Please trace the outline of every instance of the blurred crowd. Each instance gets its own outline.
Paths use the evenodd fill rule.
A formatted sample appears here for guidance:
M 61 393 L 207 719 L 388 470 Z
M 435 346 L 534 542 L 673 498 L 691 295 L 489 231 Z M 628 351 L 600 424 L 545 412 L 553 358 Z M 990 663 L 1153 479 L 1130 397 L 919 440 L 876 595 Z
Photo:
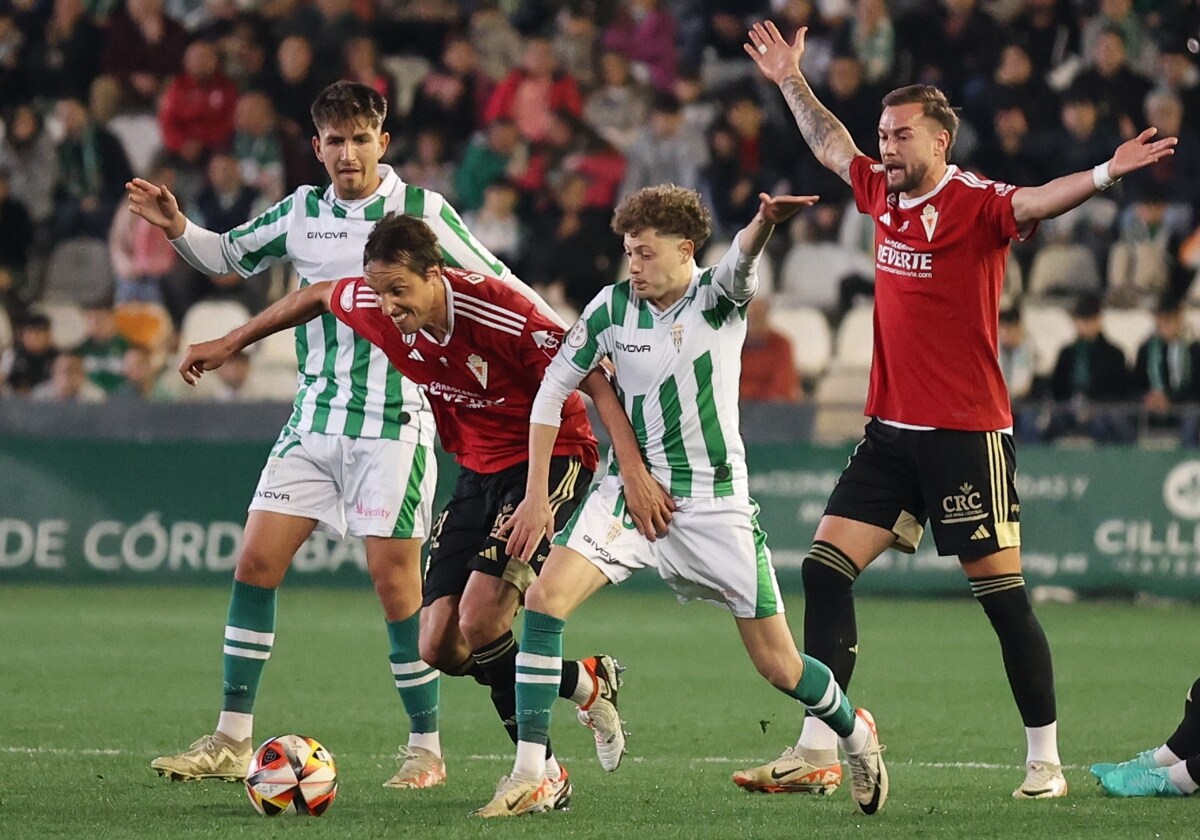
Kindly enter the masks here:
M 0 303 L 12 324 L 0 370 L 6 390 L 99 399 L 123 388 L 154 397 L 157 389 L 137 384 L 170 359 L 191 311 L 210 300 L 233 301 L 252 314 L 289 288 L 287 276 L 202 278 L 185 266 L 159 232 L 125 211 L 123 186 L 133 173 L 171 187 L 192 220 L 222 232 L 257 214 L 301 184 L 321 182 L 325 174 L 311 152 L 309 104 L 321 87 L 341 77 L 371 85 L 389 99 L 390 162 L 405 181 L 446 194 L 478 238 L 570 317 L 622 269 L 621 241 L 607 227 L 618 198 L 646 184 L 670 182 L 699 189 L 714 213 L 713 253 L 755 212 L 759 191 L 820 194 L 822 201 L 774 238 L 764 264 L 770 301 L 755 310 L 747 353 L 797 361 L 789 371 L 747 369 L 745 398 L 794 401 L 816 396 L 827 367 L 803 369 L 806 334 L 771 328 L 775 312 L 817 311 L 834 336 L 849 312 L 871 300 L 873 274 L 872 227 L 854 208 L 848 188 L 809 154 L 777 89 L 761 80 L 742 50 L 749 22 L 770 17 L 788 38 L 808 26 L 803 69 L 820 99 L 845 123 L 860 149 L 875 155 L 880 97 L 911 81 L 938 84 L 961 109 L 963 124 L 951 161 L 988 178 L 1030 185 L 1102 162 L 1121 141 L 1148 125 L 1181 139 L 1176 154 L 1048 224 L 1013 251 L 1004 292 L 1006 309 L 1051 302 L 1070 315 L 1082 306 L 1150 312 L 1200 303 L 1200 30 L 1199 0 L 462 0 L 9 0 L 0 15 Z M 44 322 L 57 304 L 87 309 L 72 347 L 57 347 Z M 1066 421 L 1041 418 L 1038 435 L 1068 434 Z M 1120 400 L 1144 400 L 1132 372 Z

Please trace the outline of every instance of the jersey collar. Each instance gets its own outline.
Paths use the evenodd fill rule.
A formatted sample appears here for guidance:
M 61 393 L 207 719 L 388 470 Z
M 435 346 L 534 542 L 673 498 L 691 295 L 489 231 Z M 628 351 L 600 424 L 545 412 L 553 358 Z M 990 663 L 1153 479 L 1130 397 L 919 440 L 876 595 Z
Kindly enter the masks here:
M 907 210 L 924 203 L 938 194 L 958 171 L 958 167 L 952 164 L 947 167 L 947 170 L 943 177 L 934 188 L 924 195 L 913 198 L 898 197 L 900 209 Z
M 351 201 L 342 200 L 337 197 L 332 184 L 327 187 L 323 196 L 324 200 L 332 206 L 339 206 L 345 209 L 348 215 L 357 215 L 368 205 L 380 197 L 392 194 L 397 186 L 401 185 L 400 179 L 392 166 L 385 164 L 378 164 L 378 170 L 382 181 L 373 193 L 363 198 Z
M 661 310 L 648 301 L 639 301 L 642 305 L 646 306 L 654 318 L 663 321 L 676 319 L 684 306 L 694 298 L 698 290 L 698 281 L 704 270 L 697 263 L 694 267 L 692 276 L 688 286 L 681 297 L 667 308 Z

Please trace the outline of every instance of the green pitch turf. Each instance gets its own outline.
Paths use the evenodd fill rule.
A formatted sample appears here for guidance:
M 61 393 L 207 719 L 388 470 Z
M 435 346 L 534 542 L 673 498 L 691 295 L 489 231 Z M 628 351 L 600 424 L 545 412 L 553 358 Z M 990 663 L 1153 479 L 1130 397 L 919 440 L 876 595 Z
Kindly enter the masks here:
M 705 605 L 678 606 L 667 592 L 606 592 L 584 607 L 567 628 L 567 655 L 613 652 L 629 667 L 621 700 L 630 733 L 629 754 L 617 774 L 603 774 L 595 763 L 589 732 L 575 723 L 572 707 L 561 701 L 553 732 L 557 750 L 576 782 L 571 812 L 484 823 L 468 818 L 510 766 L 511 746 L 496 722 L 484 690 L 465 680 L 442 681 L 443 743 L 449 759 L 449 784 L 433 791 L 404 793 L 382 789 L 406 730 L 387 666 L 385 633 L 370 592 L 291 590 L 280 597 L 277 643 L 259 695 L 256 739 L 293 731 L 317 737 L 336 755 L 342 789 L 329 812 L 319 819 L 258 817 L 239 784 L 167 782 L 148 769 L 153 756 L 181 749 L 214 726 L 220 698 L 220 648 L 227 596 L 225 590 L 125 588 L 0 588 L 0 836 L 16 838 L 437 837 L 690 838 L 927 838 L 1198 837 L 1200 802 L 1185 800 L 1117 801 L 1103 797 L 1085 769 L 1094 760 L 1119 760 L 1161 742 L 1176 724 L 1197 669 L 1196 608 L 1141 608 L 1104 604 L 1040 607 L 1054 651 L 1059 695 L 1061 745 L 1072 791 L 1066 800 L 1018 802 L 1009 796 L 1022 777 L 1024 742 L 991 629 L 975 603 L 863 600 L 859 609 L 861 654 L 851 697 L 876 713 L 893 782 L 888 807 L 873 819 L 856 814 L 845 788 L 830 798 L 748 795 L 728 781 L 737 766 L 770 759 L 796 739 L 799 709 L 752 673 L 726 613 Z M 799 624 L 803 604 L 793 596 L 794 623 Z

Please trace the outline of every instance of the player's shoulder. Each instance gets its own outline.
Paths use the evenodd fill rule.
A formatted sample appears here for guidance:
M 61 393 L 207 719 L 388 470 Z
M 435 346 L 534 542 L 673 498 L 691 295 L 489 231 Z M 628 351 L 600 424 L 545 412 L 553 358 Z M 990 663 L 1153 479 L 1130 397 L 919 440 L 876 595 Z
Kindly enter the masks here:
M 381 308 L 379 298 L 362 277 L 350 277 L 335 281 L 332 298 L 337 308 L 350 316 L 355 313 L 379 312 Z
M 443 272 L 454 294 L 454 308 L 456 315 L 493 330 L 512 335 L 520 335 L 525 329 L 530 318 L 536 314 L 533 304 L 515 289 L 502 280 L 482 273 L 447 267 Z
M 948 183 L 949 194 L 956 198 L 964 200 L 986 200 L 995 197 L 1007 197 L 1020 187 L 1005 182 L 989 179 L 978 173 L 956 167 Z

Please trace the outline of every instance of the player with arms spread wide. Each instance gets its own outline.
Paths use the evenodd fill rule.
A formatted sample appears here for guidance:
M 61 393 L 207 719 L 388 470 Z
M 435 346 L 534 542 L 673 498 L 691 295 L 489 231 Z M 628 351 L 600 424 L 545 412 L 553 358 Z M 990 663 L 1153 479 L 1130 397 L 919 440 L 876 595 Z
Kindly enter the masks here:
M 253 711 L 261 676 L 273 647 L 277 590 L 297 550 L 315 529 L 365 538 L 368 569 L 385 615 L 393 680 L 410 719 L 409 743 L 401 749 L 402 767 L 385 785 L 395 788 L 423 788 L 445 780 L 438 729 L 439 673 L 421 660 L 418 643 L 421 597 L 421 548 L 430 528 L 437 462 L 431 453 L 435 425 L 424 393 L 389 365 L 383 353 L 329 314 L 297 326 L 298 387 L 293 412 L 271 451 L 252 500 L 234 576 L 223 647 L 224 701 L 216 729 L 180 754 L 156 758 L 150 766 L 175 779 L 243 778 L 251 755 Z M 425 219 L 437 234 L 444 257 L 450 264 L 495 276 L 533 294 L 471 236 L 452 207 L 438 194 L 403 182 L 391 167 L 379 164 L 390 138 L 382 129 L 387 103 L 373 88 L 340 81 L 326 88 L 313 102 L 313 150 L 332 180 L 329 187 L 303 186 L 253 220 L 220 235 L 186 219 L 172 193 L 138 178 L 127 185 L 131 211 L 160 227 L 189 264 L 204 273 L 250 276 L 277 262 L 289 261 L 300 275 L 300 286 L 361 274 L 363 246 L 373 225 L 389 211 L 399 210 Z
M 1056 703 L 1049 645 L 1029 601 L 1021 569 L 1019 517 L 1010 405 L 997 356 L 998 304 L 1010 240 L 1031 236 L 1038 222 L 1065 213 L 1129 173 L 1173 154 L 1176 138 L 1155 139 L 1153 128 L 1120 145 L 1109 162 L 1031 188 L 985 180 L 948 162 L 959 121 L 940 89 L 921 84 L 900 88 L 885 96 L 878 130 L 880 161 L 857 150 L 846 129 L 816 98 L 799 69 L 806 29 L 802 27 L 790 45 L 769 22 L 753 26 L 745 49 L 765 76 L 780 87 L 804 138 L 820 162 L 852 187 L 859 210 L 875 220 L 876 262 L 874 342 L 865 435 L 833 491 L 802 570 L 806 593 L 805 650 L 829 664 L 843 690 L 848 685 L 858 651 L 852 585 L 861 571 L 889 547 L 914 552 L 929 518 L 938 553 L 957 556 L 999 639 L 1006 671 L 1027 735 L 1026 778 L 1013 794 L 1016 798 L 1052 798 L 1068 792 L 1057 747 Z M 795 779 L 795 791 L 837 769 L 837 741 L 820 720 L 809 717 L 798 744 L 774 763 L 736 774 L 739 785 L 767 789 L 768 777 Z
M 372 229 L 365 246 L 365 277 L 313 283 L 294 292 L 224 338 L 191 347 L 179 369 L 189 383 L 267 335 L 330 314 L 385 353 L 390 362 L 429 396 L 443 448 L 453 454 L 462 468 L 452 496 L 434 527 L 425 584 L 420 646 L 424 661 L 448 674 L 462 673 L 474 664 L 490 688 L 495 708 L 515 742 L 517 647 L 510 628 L 521 598 L 550 549 L 543 544 L 531 565 L 508 556 L 499 529 L 525 493 L 528 456 L 526 444 L 530 413 L 541 375 L 561 345 L 563 330 L 527 294 L 500 280 L 475 272 L 446 267 L 436 235 L 421 218 L 390 213 Z M 594 730 L 597 753 L 605 770 L 617 769 L 626 743 L 617 708 L 618 666 L 611 656 L 600 655 L 565 664 L 554 692 L 580 705 L 580 721 Z M 573 514 L 598 462 L 597 449 L 581 396 L 570 394 L 563 433 L 552 453 L 550 507 L 560 526 Z M 613 431 L 614 449 L 627 455 L 625 477 L 641 493 L 633 502 L 651 538 L 670 521 L 670 503 L 638 458 L 635 436 L 607 379 L 598 373 L 584 384 Z M 567 774 L 543 744 L 552 782 L 552 807 L 566 808 L 572 790 Z
M 625 198 L 615 212 L 612 228 L 623 236 L 632 278 L 602 290 L 568 334 L 563 347 L 548 368 L 533 409 L 529 443 L 529 481 L 526 496 L 508 523 L 510 551 L 524 559 L 555 525 L 548 478 L 556 441 L 569 432 L 568 394 L 608 356 L 614 365 L 618 394 L 636 434 L 640 452 L 657 482 L 669 488 L 676 508 L 669 532 L 652 543 L 629 522 L 623 456 L 591 490 L 575 515 L 557 535 L 541 576 L 526 593 L 526 612 L 517 664 L 518 750 L 512 775 L 502 779 L 493 800 L 475 813 L 484 817 L 502 817 L 550 810 L 554 784 L 543 759 L 562 656 L 563 629 L 572 611 L 608 583 L 619 584 L 640 568 L 654 568 L 682 599 L 710 600 L 729 609 L 754 666 L 772 684 L 824 720 L 839 734 L 849 757 L 855 799 L 863 813 L 874 814 L 886 801 L 888 781 L 873 720 L 863 709 L 856 714 L 824 665 L 798 652 L 787 624 L 771 560 L 750 496 L 738 411 L 741 349 L 746 335 L 745 311 L 758 286 L 757 259 L 774 227 L 817 198 L 761 195 L 760 209 L 717 266 L 701 270 L 693 257 L 709 236 L 711 221 L 696 192 L 673 186 L 648 187 Z

